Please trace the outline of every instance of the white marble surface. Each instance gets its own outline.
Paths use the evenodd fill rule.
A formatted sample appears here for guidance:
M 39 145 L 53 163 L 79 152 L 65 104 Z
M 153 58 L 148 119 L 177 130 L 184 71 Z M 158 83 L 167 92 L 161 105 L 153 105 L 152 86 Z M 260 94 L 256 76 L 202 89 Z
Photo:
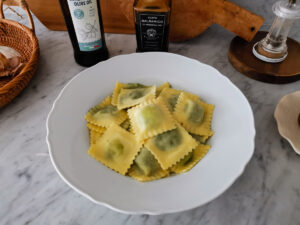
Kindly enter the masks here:
M 114 225 L 118 224 L 149 225 L 171 225 L 175 224 L 192 225 L 278 225 L 300 225 L 300 157 L 294 153 L 291 147 L 278 133 L 273 115 L 276 104 L 283 95 L 300 89 L 300 81 L 291 84 L 281 85 L 268 84 L 255 81 L 243 76 L 232 67 L 227 58 L 227 52 L 230 41 L 234 35 L 221 27 L 214 25 L 200 36 L 192 40 L 177 44 L 170 44 L 170 51 L 193 58 L 213 66 L 231 79 L 243 92 L 249 100 L 254 112 L 257 132 L 255 153 L 242 176 L 221 196 L 212 202 L 193 210 L 169 215 L 153 216 L 144 215 L 138 216 L 124 215 L 93 203 L 75 192 L 61 180 L 51 164 L 45 139 L 46 133 L 45 121 L 54 100 L 66 82 L 84 68 L 79 66 L 74 62 L 72 48 L 67 33 L 49 31 L 35 19 L 41 51 L 40 64 L 36 75 L 25 91 L 9 105 L 0 111 L 0 225 L 36 224 L 53 224 L 70 225 L 93 224 Z M 111 56 L 135 52 L 135 37 L 131 35 L 125 35 L 107 34 L 106 38 L 109 51 Z M 292 36 L 299 41 L 300 37 L 299 23 L 293 30 Z M 269 8 L 265 7 L 258 7 L 258 12 L 264 13 Z M 248 7 L 249 1 L 243 1 L 244 6 Z M 268 28 L 268 24 L 263 27 Z

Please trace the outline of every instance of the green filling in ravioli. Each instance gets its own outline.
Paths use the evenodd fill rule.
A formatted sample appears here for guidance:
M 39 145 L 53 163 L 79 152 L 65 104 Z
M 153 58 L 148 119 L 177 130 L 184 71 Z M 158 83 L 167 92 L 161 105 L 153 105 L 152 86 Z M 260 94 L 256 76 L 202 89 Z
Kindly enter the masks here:
M 145 175 L 149 176 L 161 168 L 160 167 L 157 161 L 150 151 L 145 148 L 142 148 L 142 149 L 137 157 L 136 156 L 135 162 L 138 167 Z
M 158 135 L 155 138 L 155 144 L 159 149 L 164 150 L 169 150 L 175 148 L 179 145 L 181 144 L 182 137 L 178 129 L 173 129 L 175 130 L 171 130 Z
M 192 122 L 197 124 L 201 124 L 203 120 L 204 116 L 205 109 L 198 103 L 194 101 L 190 100 L 189 99 L 186 105 L 184 110 L 187 115 L 188 115 L 188 120 Z

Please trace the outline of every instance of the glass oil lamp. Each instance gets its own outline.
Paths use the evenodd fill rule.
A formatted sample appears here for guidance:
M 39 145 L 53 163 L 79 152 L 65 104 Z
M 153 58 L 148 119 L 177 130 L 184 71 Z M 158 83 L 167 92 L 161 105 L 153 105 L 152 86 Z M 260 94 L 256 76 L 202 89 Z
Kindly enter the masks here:
M 266 37 L 260 41 L 256 43 L 253 47 L 253 54 L 258 58 L 266 62 L 273 63 L 277 63 L 283 61 L 287 57 L 288 51 L 286 41 L 290 30 L 294 21 L 300 18 L 300 7 L 299 0 L 285 0 L 283 1 L 279 1 L 274 4 L 272 8 L 273 12 L 275 13 L 276 17 Z

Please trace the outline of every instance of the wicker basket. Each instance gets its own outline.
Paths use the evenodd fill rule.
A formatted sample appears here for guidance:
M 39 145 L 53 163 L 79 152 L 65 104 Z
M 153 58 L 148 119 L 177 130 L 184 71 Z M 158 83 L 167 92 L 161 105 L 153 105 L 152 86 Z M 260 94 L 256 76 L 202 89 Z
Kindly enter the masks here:
M 39 58 L 39 48 L 38 41 L 35 35 L 34 29 L 34 25 L 32 17 L 25 0 L 11 0 L 6 2 L 4 0 L 0 0 L 0 45 L 11 47 L 17 50 L 21 55 L 21 61 L 26 63 L 25 67 L 21 71 L 21 72 L 14 77 L 0 77 L 0 108 L 1 108 L 13 100 L 28 84 L 32 78 L 36 71 Z M 25 26 L 14 21 L 5 19 L 3 13 L 3 1 L 7 4 L 18 5 L 24 10 L 26 11 L 30 24 L 30 29 Z

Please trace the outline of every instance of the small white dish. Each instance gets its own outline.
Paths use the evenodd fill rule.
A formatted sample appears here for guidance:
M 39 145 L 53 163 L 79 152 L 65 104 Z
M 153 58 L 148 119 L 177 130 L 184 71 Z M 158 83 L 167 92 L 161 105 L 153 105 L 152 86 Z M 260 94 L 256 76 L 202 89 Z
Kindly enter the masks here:
M 277 122 L 278 129 L 281 136 L 285 138 L 291 145 L 297 154 L 300 154 L 300 126 L 298 122 L 298 119 L 300 111 L 300 91 L 296 91 L 281 98 L 275 110 L 274 115 L 275 119 Z
M 138 214 L 150 214 L 155 215 L 182 211 L 194 208 L 209 202 L 224 192 L 242 173 L 246 165 L 254 153 L 254 142 L 255 132 L 253 114 L 250 106 L 247 100 L 240 90 L 214 68 L 189 58 L 169 53 L 136 53 L 114 57 L 82 72 L 76 76 L 66 85 L 57 98 L 47 119 L 47 142 L 52 163 L 63 180 L 78 192 L 94 202 L 123 213 Z M 210 141 L 212 147 L 207 155 L 193 169 L 186 173 L 154 181 L 143 183 L 137 181 L 129 177 L 123 176 L 111 170 L 90 157 L 87 152 L 89 147 L 89 139 L 84 116 L 90 107 L 96 104 L 112 92 L 116 81 L 127 83 L 132 82 L 138 82 L 150 85 L 154 84 L 158 85 L 168 81 L 176 88 L 182 89 L 196 94 L 208 102 L 215 105 L 215 109 L 211 128 L 216 132 Z

